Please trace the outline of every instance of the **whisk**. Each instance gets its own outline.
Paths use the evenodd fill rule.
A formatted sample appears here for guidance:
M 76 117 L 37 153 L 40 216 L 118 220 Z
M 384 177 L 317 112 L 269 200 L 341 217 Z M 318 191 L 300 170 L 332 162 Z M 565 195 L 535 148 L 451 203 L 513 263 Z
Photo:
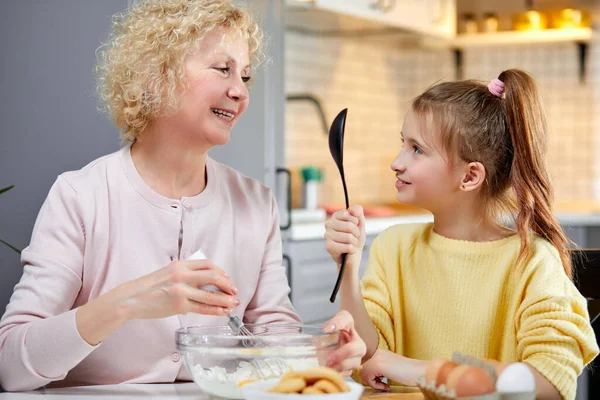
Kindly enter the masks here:
M 262 379 L 275 377 L 279 377 L 288 371 L 287 365 L 281 360 L 276 359 L 262 360 L 251 359 L 250 363 Z M 228 320 L 228 325 L 233 332 L 237 335 L 243 336 L 254 337 L 251 331 L 246 328 L 239 317 L 227 314 Z M 202 260 L 207 258 L 201 250 L 198 250 L 193 254 L 186 260 Z M 250 339 L 243 342 L 244 347 L 257 347 L 259 344 L 254 340 Z
M 279 377 L 288 371 L 288 367 L 284 361 L 277 359 L 265 359 L 263 360 L 251 359 L 250 363 L 262 379 Z M 246 328 L 241 320 L 236 316 L 228 315 L 228 325 L 232 330 L 235 333 L 242 336 L 247 336 L 250 338 L 242 342 L 245 347 L 260 347 L 260 342 L 251 339 L 254 335 Z

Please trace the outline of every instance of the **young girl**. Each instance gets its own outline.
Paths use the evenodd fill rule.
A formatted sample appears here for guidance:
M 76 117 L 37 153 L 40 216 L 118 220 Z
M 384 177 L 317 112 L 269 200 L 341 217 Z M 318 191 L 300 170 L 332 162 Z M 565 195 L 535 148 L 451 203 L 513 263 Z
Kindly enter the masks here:
M 535 83 L 528 73 L 514 69 L 505 71 L 488 85 L 472 81 L 440 83 L 417 97 L 406 115 L 402 130 L 403 148 L 391 166 L 396 176 L 397 201 L 427 209 L 434 215 L 434 223 L 393 226 L 379 235 L 372 244 L 367 271 L 361 283 L 358 274 L 365 237 L 365 219 L 360 205 L 336 212 L 326 223 L 327 249 L 340 267 L 342 253 L 348 253 L 346 272 L 340 292 L 341 307 L 353 315 L 360 335 L 368 345 L 361 377 L 375 389 L 389 389 L 379 378 L 386 377 L 400 384 L 413 385 L 416 378 L 424 374 L 429 360 L 437 356 L 450 358 L 454 350 L 506 363 L 522 361 L 534 372 L 539 399 L 574 399 L 576 390 L 576 381 L 584 366 L 598 354 L 598 347 L 590 323 L 585 300 L 573 284 L 568 242 L 552 211 L 552 189 L 544 163 L 546 120 Z M 500 222 L 507 216 L 514 217 L 515 231 Z

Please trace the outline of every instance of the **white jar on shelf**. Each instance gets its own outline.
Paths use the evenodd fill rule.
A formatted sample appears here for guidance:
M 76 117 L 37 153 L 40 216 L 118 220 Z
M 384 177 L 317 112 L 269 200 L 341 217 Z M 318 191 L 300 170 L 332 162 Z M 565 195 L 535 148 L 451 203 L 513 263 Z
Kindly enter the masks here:
M 303 208 L 313 210 L 317 209 L 319 201 L 319 186 L 322 179 L 322 175 L 320 170 L 313 166 L 309 166 L 301 169 L 301 173 L 303 178 L 303 189 L 302 204 Z
M 313 210 L 317 208 L 318 202 L 318 197 L 319 181 L 309 181 L 304 183 L 303 208 Z

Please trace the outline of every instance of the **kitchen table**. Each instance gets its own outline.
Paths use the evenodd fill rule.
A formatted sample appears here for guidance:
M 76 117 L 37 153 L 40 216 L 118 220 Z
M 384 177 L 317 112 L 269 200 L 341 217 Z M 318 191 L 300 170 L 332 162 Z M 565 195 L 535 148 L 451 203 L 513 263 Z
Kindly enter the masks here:
M 376 392 L 370 388 L 366 388 L 360 400 L 366 400 L 370 399 L 377 400 L 423 400 L 424 396 L 415 388 L 392 387 L 390 393 L 380 392 Z
M 34 391 L 17 393 L 0 393 L 0 400 L 35 400 L 50 399 L 57 400 L 61 399 L 74 400 L 99 400 L 103 399 L 116 400 L 133 400 L 151 398 L 158 398 L 166 400 L 194 399 L 200 400 L 205 398 L 195 383 L 174 383 L 169 384 L 132 384 L 76 387 L 64 388 L 42 389 Z M 391 393 L 377 393 L 367 388 L 361 400 L 369 399 L 382 400 L 422 400 L 423 396 L 417 392 L 407 393 L 407 391 L 400 388 L 393 388 Z

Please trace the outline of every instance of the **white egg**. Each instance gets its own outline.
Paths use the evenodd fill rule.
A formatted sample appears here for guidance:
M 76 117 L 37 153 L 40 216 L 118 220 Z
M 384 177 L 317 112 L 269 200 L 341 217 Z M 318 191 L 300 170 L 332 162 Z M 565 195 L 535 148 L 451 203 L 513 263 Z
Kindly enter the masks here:
M 530 392 L 535 391 L 535 381 L 533 373 L 527 365 L 523 363 L 513 363 L 506 367 L 499 376 L 496 383 L 496 390 L 501 393 Z

